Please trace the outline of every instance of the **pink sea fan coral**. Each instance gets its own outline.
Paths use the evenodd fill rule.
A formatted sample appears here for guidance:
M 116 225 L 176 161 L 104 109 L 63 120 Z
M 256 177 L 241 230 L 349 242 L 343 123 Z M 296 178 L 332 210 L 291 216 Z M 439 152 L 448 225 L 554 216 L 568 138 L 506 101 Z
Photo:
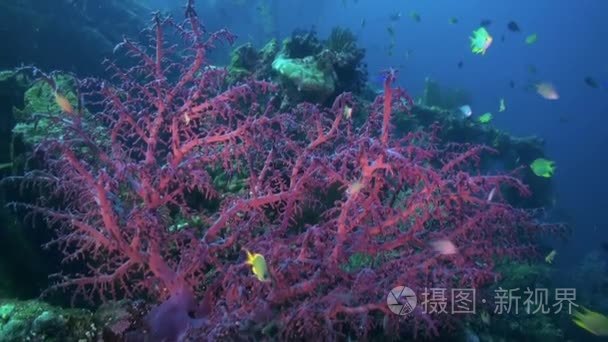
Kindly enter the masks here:
M 275 85 L 255 80 L 228 87 L 225 70 L 207 65 L 207 52 L 221 39 L 231 42 L 235 39 L 227 30 L 209 34 L 202 27 L 189 0 L 184 25 L 156 16 L 147 42 L 138 44 L 126 38 L 119 46 L 134 63 L 129 67 L 106 63 L 114 78 L 110 81 L 87 79 L 78 82 L 79 108 L 53 121 L 63 136 L 48 139 L 37 148 L 45 158 L 45 168 L 25 175 L 24 180 L 46 185 L 46 192 L 36 204 L 21 204 L 45 216 L 58 235 L 50 244 L 65 252 L 65 262 L 86 260 L 86 267 L 75 274 L 59 274 L 51 290 L 68 289 L 88 299 L 145 295 L 165 304 L 185 298 L 179 310 L 193 311 L 193 295 L 210 303 L 205 319 L 195 324 L 184 311 L 173 332 L 213 338 L 232 338 L 263 335 L 297 339 L 314 337 L 330 341 L 347 335 L 363 337 L 382 325 L 385 329 L 434 332 L 442 321 L 416 311 L 412 320 L 400 321 L 386 306 L 386 294 L 396 285 L 406 285 L 418 291 L 426 287 L 477 287 L 494 280 L 496 256 L 523 257 L 534 250 L 530 242 L 545 228 L 528 213 L 498 200 L 489 203 L 485 198 L 491 189 L 510 186 L 527 196 L 529 190 L 511 175 L 480 175 L 475 163 L 482 153 L 493 151 L 487 147 L 439 143 L 434 126 L 426 132 L 411 132 L 399 137 L 391 128 L 392 115 L 408 111 L 412 102 L 402 89 L 393 87 L 394 72 L 387 73 L 383 94 L 367 107 L 347 93 L 337 96 L 331 109 L 304 102 L 282 112 L 278 110 Z M 262 254 L 268 262 L 272 282 L 258 282 L 244 262 L 243 248 Z M 429 242 L 444 239 L 458 245 L 458 254 L 443 255 L 435 251 Z M 357 126 L 343 114 L 346 107 L 368 112 L 366 122 Z M 183 46 L 174 45 L 170 31 L 182 39 Z M 150 322 L 163 320 L 155 313 Z

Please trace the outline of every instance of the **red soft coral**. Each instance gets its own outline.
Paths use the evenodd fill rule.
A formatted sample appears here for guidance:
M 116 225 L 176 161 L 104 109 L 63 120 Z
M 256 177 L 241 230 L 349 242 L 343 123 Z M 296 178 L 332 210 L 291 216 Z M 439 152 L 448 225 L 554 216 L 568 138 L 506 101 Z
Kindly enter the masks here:
M 338 96 L 330 109 L 304 103 L 282 113 L 277 110 L 276 88 L 267 82 L 251 81 L 228 88 L 225 71 L 206 64 L 207 51 L 222 37 L 231 43 L 235 38 L 224 30 L 207 36 L 188 1 L 185 26 L 156 16 L 149 41 L 141 45 L 126 39 L 119 47 L 135 62 L 129 69 L 108 62 L 116 81 L 83 80 L 77 85 L 82 100 L 77 110 L 56 121 L 64 134 L 39 146 L 46 158 L 47 171 L 28 174 L 26 180 L 45 182 L 54 190 L 37 204 L 26 206 L 46 216 L 59 235 L 51 244 L 62 247 L 66 261 L 87 259 L 87 272 L 61 276 L 52 288 L 75 288 L 74 295 L 135 296 L 144 291 L 154 299 L 179 298 L 186 292 L 205 296 L 213 308 L 194 334 L 222 338 L 273 331 L 286 338 L 308 338 L 310 329 L 318 331 L 313 337 L 331 340 L 348 335 L 365 336 L 374 329 L 395 327 L 395 318 L 384 302 L 389 289 L 402 284 L 419 291 L 426 287 L 478 287 L 494 279 L 495 256 L 521 257 L 534 249 L 529 243 L 544 229 L 530 214 L 501 201 L 487 202 L 488 192 L 508 185 L 527 195 L 528 189 L 511 175 L 480 176 L 474 164 L 486 147 L 439 143 L 435 134 L 438 128 L 397 137 L 389 126 L 394 111 L 407 111 L 413 103 L 402 89 L 393 88 L 394 72 L 387 73 L 384 93 L 369 108 L 360 104 L 348 93 Z M 243 262 L 242 247 L 266 256 L 273 283 L 256 282 Z M 440 321 L 416 311 L 414 320 L 400 323 L 397 329 L 424 327 L 434 333 Z M 439 255 L 429 242 L 446 238 L 458 247 L 459 255 Z M 357 127 L 343 112 L 352 109 L 369 113 L 365 123 Z M 186 43 L 186 50 L 166 43 L 167 30 L 175 31 Z M 56 205 L 57 198 L 67 205 Z

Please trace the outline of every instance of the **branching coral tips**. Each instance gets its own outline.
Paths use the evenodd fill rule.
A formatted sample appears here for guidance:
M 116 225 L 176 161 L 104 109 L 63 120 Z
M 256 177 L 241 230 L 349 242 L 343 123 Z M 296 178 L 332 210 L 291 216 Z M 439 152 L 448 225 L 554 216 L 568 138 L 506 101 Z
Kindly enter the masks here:
M 266 282 L 270 281 L 267 264 L 265 259 L 263 255 L 256 253 L 252 253 L 245 249 L 247 256 L 246 264 L 250 265 L 255 277 L 262 282 Z
M 471 49 L 473 53 L 478 54 L 485 54 L 485 53 L 492 43 L 493 39 L 492 37 L 484 27 L 481 27 L 474 31 L 473 30 L 473 35 L 474 36 L 470 37 L 471 43 Z

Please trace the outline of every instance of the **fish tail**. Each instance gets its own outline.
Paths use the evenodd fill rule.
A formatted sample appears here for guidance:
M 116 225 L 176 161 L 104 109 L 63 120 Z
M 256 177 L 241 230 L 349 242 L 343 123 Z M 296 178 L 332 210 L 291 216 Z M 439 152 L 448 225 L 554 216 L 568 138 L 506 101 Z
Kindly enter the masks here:
M 241 250 L 244 250 L 246 253 L 247 258 L 246 263 L 251 265 L 253 260 L 254 256 L 248 249 L 244 248 Z
M 582 321 L 578 318 L 574 318 L 572 319 L 573 323 L 574 323 L 578 326 L 586 330 L 586 327 Z

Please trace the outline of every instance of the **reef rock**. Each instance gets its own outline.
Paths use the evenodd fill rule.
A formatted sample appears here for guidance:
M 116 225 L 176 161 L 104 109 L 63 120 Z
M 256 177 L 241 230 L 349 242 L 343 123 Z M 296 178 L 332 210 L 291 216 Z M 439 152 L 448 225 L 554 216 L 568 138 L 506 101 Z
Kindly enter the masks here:
M 300 97 L 307 100 L 317 102 L 324 102 L 335 90 L 335 74 L 332 69 L 322 68 L 314 57 L 310 56 L 302 58 L 287 58 L 283 55 L 279 55 L 272 63 L 272 68 L 280 75 L 283 85 L 290 91 L 292 99 Z

